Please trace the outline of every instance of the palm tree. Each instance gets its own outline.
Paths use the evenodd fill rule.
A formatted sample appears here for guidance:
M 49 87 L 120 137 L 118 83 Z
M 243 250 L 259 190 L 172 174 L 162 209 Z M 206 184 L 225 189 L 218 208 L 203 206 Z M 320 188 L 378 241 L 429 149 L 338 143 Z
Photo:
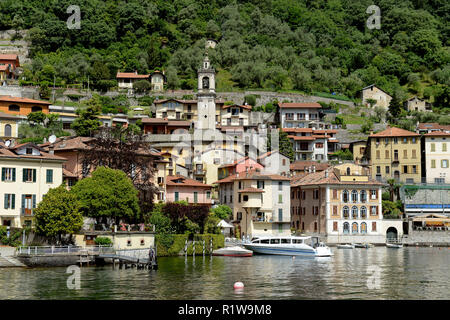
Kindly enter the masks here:
M 390 200 L 391 202 L 395 201 L 394 198 L 394 196 L 397 200 L 399 197 L 399 192 L 401 185 L 402 184 L 397 183 L 396 179 L 388 179 L 387 182 L 389 185 Z

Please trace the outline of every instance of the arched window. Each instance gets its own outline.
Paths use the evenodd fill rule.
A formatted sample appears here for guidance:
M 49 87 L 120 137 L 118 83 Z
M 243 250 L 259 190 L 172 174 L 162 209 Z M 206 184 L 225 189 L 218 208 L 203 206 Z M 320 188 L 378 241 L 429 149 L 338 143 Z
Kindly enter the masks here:
M 352 222 L 352 234 L 358 233 L 358 223 L 354 222 L 353 224 Z
M 32 112 L 37 112 L 42 111 L 42 107 L 38 106 L 33 106 L 32 108 Z
M 8 109 L 9 111 L 20 112 L 20 106 L 16 105 L 12 104 L 14 105 L 9 105 Z
M 4 136 L 7 137 L 11 137 L 12 135 L 12 128 L 10 124 L 6 124 L 5 127 Z
M 353 206 L 352 209 L 352 218 L 354 219 L 358 218 L 358 208 L 355 206 Z
M 366 218 L 367 216 L 367 209 L 364 205 L 362 208 L 361 206 L 360 213 L 361 218 Z
M 346 169 L 347 173 L 347 175 L 350 175 L 351 173 L 350 167 L 347 167 L 347 171 Z
M 346 206 L 344 206 L 343 209 L 343 214 L 344 218 L 348 218 L 349 216 L 349 208 Z
M 367 194 L 365 190 L 361 190 L 360 195 L 360 201 L 362 202 L 366 202 L 367 200 Z
M 353 202 L 357 202 L 358 200 L 358 192 L 355 190 L 353 190 L 351 194 L 352 203 Z
M 361 222 L 361 232 L 362 234 L 366 234 L 367 232 L 367 225 L 364 221 L 362 224 Z
M 344 190 L 343 193 L 343 202 L 348 202 L 349 200 L 349 192 L 346 190 Z
M 345 222 L 343 225 L 343 233 L 345 234 L 349 234 L 350 230 L 350 227 L 348 222 Z

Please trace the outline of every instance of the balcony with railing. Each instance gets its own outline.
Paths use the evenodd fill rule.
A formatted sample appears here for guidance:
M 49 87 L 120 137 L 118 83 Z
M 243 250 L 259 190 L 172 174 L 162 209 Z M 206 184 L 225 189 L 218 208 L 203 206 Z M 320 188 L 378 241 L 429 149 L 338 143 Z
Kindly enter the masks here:
M 34 209 L 32 208 L 21 208 L 20 213 L 21 211 L 21 216 L 26 217 L 33 217 L 34 215 Z

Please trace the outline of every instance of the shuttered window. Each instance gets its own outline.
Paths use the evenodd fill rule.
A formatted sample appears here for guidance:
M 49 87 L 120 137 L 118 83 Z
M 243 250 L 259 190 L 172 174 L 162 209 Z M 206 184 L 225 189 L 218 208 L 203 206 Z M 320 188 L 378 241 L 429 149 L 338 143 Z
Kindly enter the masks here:
M 53 183 L 53 170 L 51 169 L 47 169 L 46 172 L 46 183 Z

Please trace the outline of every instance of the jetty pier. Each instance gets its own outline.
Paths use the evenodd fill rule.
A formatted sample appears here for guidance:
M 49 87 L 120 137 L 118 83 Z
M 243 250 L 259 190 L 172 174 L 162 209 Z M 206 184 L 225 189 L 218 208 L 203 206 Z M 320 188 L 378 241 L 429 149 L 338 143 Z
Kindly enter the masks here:
M 112 246 L 99 245 L 85 246 L 38 246 L 18 247 L 16 251 L 16 256 L 18 260 L 28 267 L 42 267 L 80 265 L 103 265 L 106 263 L 113 263 L 114 267 L 117 263 L 121 267 L 132 267 L 152 269 L 157 269 L 157 256 L 156 249 L 151 247 L 147 248 L 131 249 L 119 249 Z M 153 249 L 153 254 L 150 256 L 150 249 Z

